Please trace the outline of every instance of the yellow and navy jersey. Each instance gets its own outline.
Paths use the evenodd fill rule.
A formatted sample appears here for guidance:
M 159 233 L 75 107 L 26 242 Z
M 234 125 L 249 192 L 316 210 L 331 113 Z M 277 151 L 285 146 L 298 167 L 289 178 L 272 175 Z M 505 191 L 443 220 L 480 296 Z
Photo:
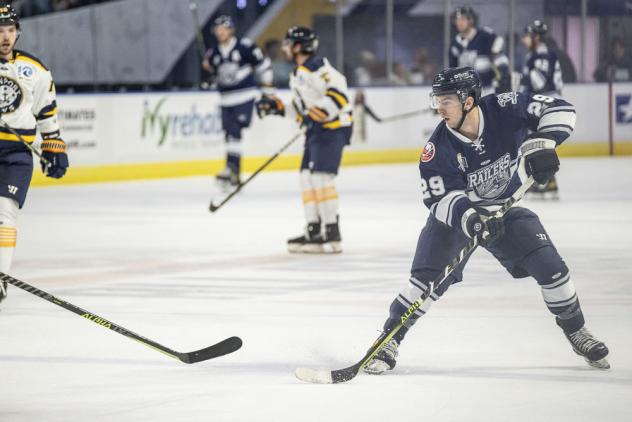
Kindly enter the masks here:
M 3 120 L 30 144 L 35 140 L 37 128 L 44 139 L 60 139 L 57 117 L 56 93 L 51 73 L 42 63 L 39 59 L 23 51 L 15 50 L 13 60 L 0 60 L 0 113 Z M 0 148 L 9 145 L 6 141 L 19 141 L 17 137 L 8 130 L 0 125 L 0 142 Z
M 327 59 L 312 55 L 303 65 L 296 67 L 290 76 L 290 88 L 293 94 L 292 107 L 285 107 L 300 120 L 304 116 L 316 112 L 321 117 L 318 121 L 323 120 L 322 126 L 327 129 L 334 129 L 351 126 L 352 122 L 352 106 L 349 100 L 347 81 L 344 75 L 330 65 Z

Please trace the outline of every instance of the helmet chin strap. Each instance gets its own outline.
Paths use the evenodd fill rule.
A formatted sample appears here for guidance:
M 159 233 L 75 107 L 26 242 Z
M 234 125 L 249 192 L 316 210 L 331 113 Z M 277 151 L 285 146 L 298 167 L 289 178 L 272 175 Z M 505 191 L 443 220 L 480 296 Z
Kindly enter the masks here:
M 465 109 L 465 103 L 463 103 L 462 106 L 462 116 L 457 127 L 456 126 L 455 130 L 459 130 L 464 122 L 465 119 L 468 112 L 469 113 L 472 109 L 473 107 L 468 110 Z

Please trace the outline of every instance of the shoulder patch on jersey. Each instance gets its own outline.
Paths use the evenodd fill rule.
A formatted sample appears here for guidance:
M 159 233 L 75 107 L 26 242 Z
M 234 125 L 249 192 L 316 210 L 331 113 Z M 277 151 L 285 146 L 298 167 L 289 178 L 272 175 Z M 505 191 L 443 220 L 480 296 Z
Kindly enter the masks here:
M 302 68 L 306 68 L 309 72 L 314 72 L 321 68 L 325 64 L 324 59 L 320 57 L 313 56 L 305 62 L 301 67 Z
M 422 151 L 421 157 L 420 159 L 423 163 L 431 161 L 434 158 L 436 150 L 435 146 L 433 142 L 429 141 L 430 142 L 427 142 Z
M 15 61 L 24 61 L 32 64 L 41 69 L 45 71 L 49 70 L 38 58 L 30 54 L 20 50 L 16 50 L 15 53 Z
M 498 104 L 502 107 L 505 107 L 507 103 L 511 102 L 513 104 L 517 104 L 517 97 L 518 97 L 516 92 L 507 92 L 496 95 Z
M 246 47 L 249 47 L 253 45 L 253 41 L 251 39 L 247 38 L 241 38 L 240 41 L 241 44 Z

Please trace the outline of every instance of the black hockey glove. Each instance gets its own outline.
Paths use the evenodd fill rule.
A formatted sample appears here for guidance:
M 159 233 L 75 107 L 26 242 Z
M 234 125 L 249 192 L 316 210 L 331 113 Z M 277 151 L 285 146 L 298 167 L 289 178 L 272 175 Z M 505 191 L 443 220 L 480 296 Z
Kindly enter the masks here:
M 560 164 L 559 159 L 555 150 L 556 144 L 555 140 L 548 135 L 539 132 L 535 132 L 528 136 L 526 141 L 522 145 L 520 149 L 524 163 L 524 170 L 527 176 L 532 176 L 537 184 L 546 184 L 555 174 L 559 169 Z
M 500 218 L 492 217 L 485 220 L 482 219 L 480 213 L 475 212 L 469 216 L 466 221 L 466 234 L 471 238 L 476 238 L 479 245 L 486 247 L 490 246 L 501 237 L 504 235 L 504 227 L 503 220 Z
M 51 165 L 47 165 L 44 161 L 40 161 L 43 173 L 48 177 L 55 178 L 60 178 L 64 176 L 69 165 L 67 155 L 65 151 L 66 147 L 65 142 L 59 139 L 45 139 L 42 143 L 41 147 L 42 151 L 42 158 L 46 159 Z
M 262 118 L 268 115 L 274 115 L 285 116 L 285 108 L 283 103 L 278 97 L 274 96 L 267 95 L 263 95 L 255 104 L 257 115 Z

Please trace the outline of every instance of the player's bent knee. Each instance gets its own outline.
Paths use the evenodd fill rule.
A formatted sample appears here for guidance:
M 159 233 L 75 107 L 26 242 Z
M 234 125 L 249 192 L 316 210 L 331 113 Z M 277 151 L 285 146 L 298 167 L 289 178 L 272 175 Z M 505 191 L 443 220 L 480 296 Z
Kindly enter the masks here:
M 533 251 L 523 262 L 521 267 L 529 273 L 529 275 L 536 279 L 539 285 L 544 286 L 549 286 L 559 281 L 559 279 L 569 274 L 569 269 L 554 247 L 550 246 L 546 246 Z

